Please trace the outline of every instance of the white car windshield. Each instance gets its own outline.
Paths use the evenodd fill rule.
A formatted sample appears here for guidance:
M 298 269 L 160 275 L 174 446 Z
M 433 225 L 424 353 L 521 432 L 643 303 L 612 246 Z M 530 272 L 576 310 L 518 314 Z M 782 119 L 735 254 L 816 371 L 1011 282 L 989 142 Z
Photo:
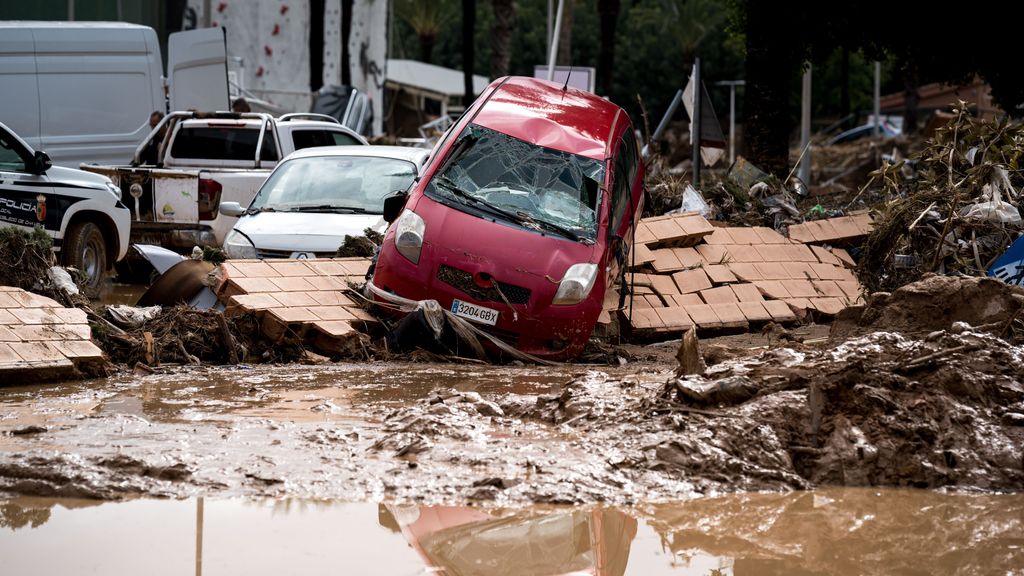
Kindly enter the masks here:
M 319 156 L 289 160 L 279 166 L 263 185 L 250 206 L 250 210 L 263 211 L 347 211 L 377 214 L 382 213 L 384 198 L 393 192 L 408 189 L 417 174 L 414 163 L 405 160 L 377 157 L 351 156 Z
M 523 227 L 552 232 L 580 241 L 593 242 L 596 237 L 597 214 L 600 203 L 600 189 L 605 167 L 602 162 L 566 152 L 538 146 L 478 125 L 471 125 L 460 136 L 447 160 L 432 180 L 432 194 L 490 213 L 501 215 Z

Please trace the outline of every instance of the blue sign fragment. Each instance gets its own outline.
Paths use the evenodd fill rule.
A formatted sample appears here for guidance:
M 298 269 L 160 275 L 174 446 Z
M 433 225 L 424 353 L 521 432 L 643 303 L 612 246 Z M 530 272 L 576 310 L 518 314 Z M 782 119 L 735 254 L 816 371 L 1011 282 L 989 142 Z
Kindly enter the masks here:
M 1024 236 L 1020 236 L 992 265 L 988 271 L 988 275 L 999 279 L 1009 284 L 1024 286 Z

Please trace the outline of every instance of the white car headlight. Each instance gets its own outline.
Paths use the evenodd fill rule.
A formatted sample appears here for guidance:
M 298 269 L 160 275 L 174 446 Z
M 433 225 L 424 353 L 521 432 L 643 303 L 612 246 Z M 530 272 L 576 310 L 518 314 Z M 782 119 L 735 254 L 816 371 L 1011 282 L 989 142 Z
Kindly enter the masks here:
M 114 195 L 116 199 L 120 201 L 122 198 L 122 193 L 119 187 L 115 185 L 112 181 L 107 181 L 105 184 L 109 191 Z
M 225 239 L 223 246 L 225 255 L 231 259 L 250 259 L 257 258 L 256 250 L 252 242 L 243 234 L 233 229 L 228 234 Z
M 560 305 L 571 305 L 580 303 L 587 298 L 595 283 L 598 268 L 597 264 L 589 263 L 579 263 L 572 266 L 566 271 L 551 304 Z
M 405 210 L 395 224 L 395 243 L 397 251 L 413 263 L 417 265 L 420 256 L 425 230 L 425 222 L 420 216 L 410 210 Z

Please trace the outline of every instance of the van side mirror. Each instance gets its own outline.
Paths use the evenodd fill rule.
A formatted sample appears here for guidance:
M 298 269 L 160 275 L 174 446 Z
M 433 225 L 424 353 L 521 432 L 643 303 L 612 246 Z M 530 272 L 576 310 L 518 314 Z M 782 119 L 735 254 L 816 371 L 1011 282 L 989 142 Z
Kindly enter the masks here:
M 390 224 L 396 220 L 404 208 L 409 195 L 404 191 L 396 191 L 384 199 L 383 212 L 383 219 Z
M 247 211 L 237 202 L 220 202 L 218 210 L 223 215 L 233 217 L 240 217 Z
M 52 163 L 51 159 L 47 153 L 43 151 L 35 151 L 29 171 L 33 174 L 40 175 L 45 173 L 52 167 Z

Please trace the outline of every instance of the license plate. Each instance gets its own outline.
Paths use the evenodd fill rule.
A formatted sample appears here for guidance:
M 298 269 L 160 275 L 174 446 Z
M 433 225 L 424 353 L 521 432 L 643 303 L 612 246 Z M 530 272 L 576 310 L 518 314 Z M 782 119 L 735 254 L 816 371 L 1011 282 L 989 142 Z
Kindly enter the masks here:
M 452 304 L 451 308 L 451 312 L 456 315 L 473 321 L 489 325 L 495 325 L 499 316 L 499 311 L 455 299 Z

